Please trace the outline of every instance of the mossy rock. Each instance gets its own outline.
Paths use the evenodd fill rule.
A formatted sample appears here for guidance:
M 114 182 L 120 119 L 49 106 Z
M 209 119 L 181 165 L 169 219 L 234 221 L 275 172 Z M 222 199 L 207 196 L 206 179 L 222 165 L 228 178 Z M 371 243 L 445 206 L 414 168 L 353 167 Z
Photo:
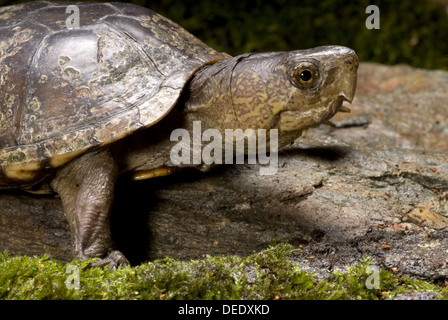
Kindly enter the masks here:
M 294 259 L 296 250 L 291 245 L 279 244 L 253 255 L 243 258 L 236 256 L 219 256 L 185 262 L 180 262 L 168 258 L 146 263 L 136 267 L 129 267 L 113 270 L 88 267 L 89 261 L 83 262 L 73 261 L 66 264 L 45 257 L 9 256 L 6 252 L 0 255 L 0 299 L 28 299 L 32 300 L 53 299 L 106 299 L 145 300 L 149 299 L 184 300 L 246 299 L 250 300 L 295 299 L 304 300 L 351 299 L 373 300 L 382 299 L 391 299 L 405 295 L 410 296 L 423 292 L 436 299 L 448 299 L 448 291 L 434 284 L 396 275 L 384 270 L 376 270 L 378 278 L 378 286 L 367 286 L 373 273 L 368 258 L 345 270 L 336 271 L 326 279 L 316 280 L 315 275 L 302 271 Z

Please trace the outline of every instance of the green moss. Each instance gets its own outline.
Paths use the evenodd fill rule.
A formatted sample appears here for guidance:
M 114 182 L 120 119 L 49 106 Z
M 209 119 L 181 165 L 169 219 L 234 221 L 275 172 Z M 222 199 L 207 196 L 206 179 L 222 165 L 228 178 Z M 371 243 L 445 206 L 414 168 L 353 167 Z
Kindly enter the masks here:
M 429 292 L 433 293 L 440 299 L 444 299 L 448 298 L 448 291 L 432 283 L 414 279 L 406 276 L 395 275 L 389 271 L 378 269 L 378 288 L 367 289 L 366 283 L 373 284 L 372 278 L 374 270 L 371 266 L 369 258 L 365 258 L 353 267 L 349 267 L 344 271 L 335 271 L 326 281 L 339 284 L 338 287 L 344 291 L 345 297 L 352 299 L 372 300 L 381 299 L 391 299 L 400 294 L 405 294 L 421 292 Z
M 245 258 L 230 256 L 208 257 L 204 259 L 181 262 L 166 258 L 134 267 L 120 268 L 116 271 L 88 267 L 88 262 L 73 262 L 66 264 L 45 257 L 11 257 L 6 253 L 0 254 L 0 299 L 184 299 L 391 299 L 397 294 L 413 292 L 434 292 L 441 300 L 448 297 L 447 291 L 433 284 L 405 277 L 396 276 L 387 271 L 379 270 L 379 289 L 368 289 L 365 284 L 369 276 L 369 260 L 365 259 L 355 266 L 342 271 L 335 272 L 326 280 L 316 281 L 315 276 L 301 270 L 291 258 L 295 251 L 290 245 L 281 244 Z M 79 286 L 76 286 L 75 275 L 79 278 Z

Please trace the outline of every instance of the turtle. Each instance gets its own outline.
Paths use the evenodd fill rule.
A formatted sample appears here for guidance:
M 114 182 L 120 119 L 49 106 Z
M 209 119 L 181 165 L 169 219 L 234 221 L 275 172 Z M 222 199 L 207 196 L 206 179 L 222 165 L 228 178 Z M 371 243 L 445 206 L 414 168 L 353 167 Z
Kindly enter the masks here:
M 238 56 L 216 51 L 169 19 L 147 8 L 127 3 L 86 3 L 46 1 L 26 3 L 0 8 L 0 189 L 22 189 L 32 193 L 53 193 L 59 196 L 71 231 L 74 255 L 79 260 L 98 258 L 91 265 L 116 267 L 130 264 L 124 254 L 112 247 L 109 219 L 118 176 L 129 173 L 137 180 L 167 175 L 187 166 L 206 171 L 212 166 L 204 163 L 177 163 L 171 159 L 174 142 L 170 134 L 177 128 L 192 132 L 194 124 L 200 122 L 202 131 L 213 129 L 223 133 L 229 129 L 275 130 L 278 148 L 292 143 L 308 129 L 325 124 L 338 112 L 351 111 L 343 102 L 351 102 L 355 94 L 358 60 L 355 51 L 344 46 L 330 45 L 301 50 L 243 54 Z M 79 26 L 74 26 L 67 22 L 73 5 L 79 12 Z

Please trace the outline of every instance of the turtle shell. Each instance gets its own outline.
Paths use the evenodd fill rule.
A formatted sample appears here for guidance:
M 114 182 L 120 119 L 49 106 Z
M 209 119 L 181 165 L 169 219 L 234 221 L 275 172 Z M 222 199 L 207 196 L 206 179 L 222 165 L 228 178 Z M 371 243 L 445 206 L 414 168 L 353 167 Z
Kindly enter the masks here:
M 226 54 L 217 52 L 168 19 L 148 9 L 130 4 L 114 3 L 35 2 L 0 8 L 0 186 L 40 180 L 50 168 L 58 167 L 94 147 L 105 145 L 122 138 L 142 128 L 149 127 L 164 117 L 175 105 L 185 84 L 200 67 L 230 57 Z M 76 5 L 79 11 L 79 28 L 68 29 L 67 19 L 74 11 L 66 12 L 68 5 Z

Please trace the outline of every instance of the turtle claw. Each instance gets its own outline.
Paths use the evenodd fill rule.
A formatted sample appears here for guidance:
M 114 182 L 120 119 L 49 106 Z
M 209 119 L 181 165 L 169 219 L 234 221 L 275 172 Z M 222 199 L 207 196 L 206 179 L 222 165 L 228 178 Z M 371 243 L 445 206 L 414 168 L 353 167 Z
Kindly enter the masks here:
M 102 268 L 108 266 L 110 271 L 111 270 L 116 271 L 119 265 L 120 266 L 125 267 L 130 265 L 129 261 L 126 258 L 120 251 L 114 250 L 116 251 L 111 251 L 106 257 L 100 260 L 90 263 L 91 268 L 92 267 L 98 267 Z

